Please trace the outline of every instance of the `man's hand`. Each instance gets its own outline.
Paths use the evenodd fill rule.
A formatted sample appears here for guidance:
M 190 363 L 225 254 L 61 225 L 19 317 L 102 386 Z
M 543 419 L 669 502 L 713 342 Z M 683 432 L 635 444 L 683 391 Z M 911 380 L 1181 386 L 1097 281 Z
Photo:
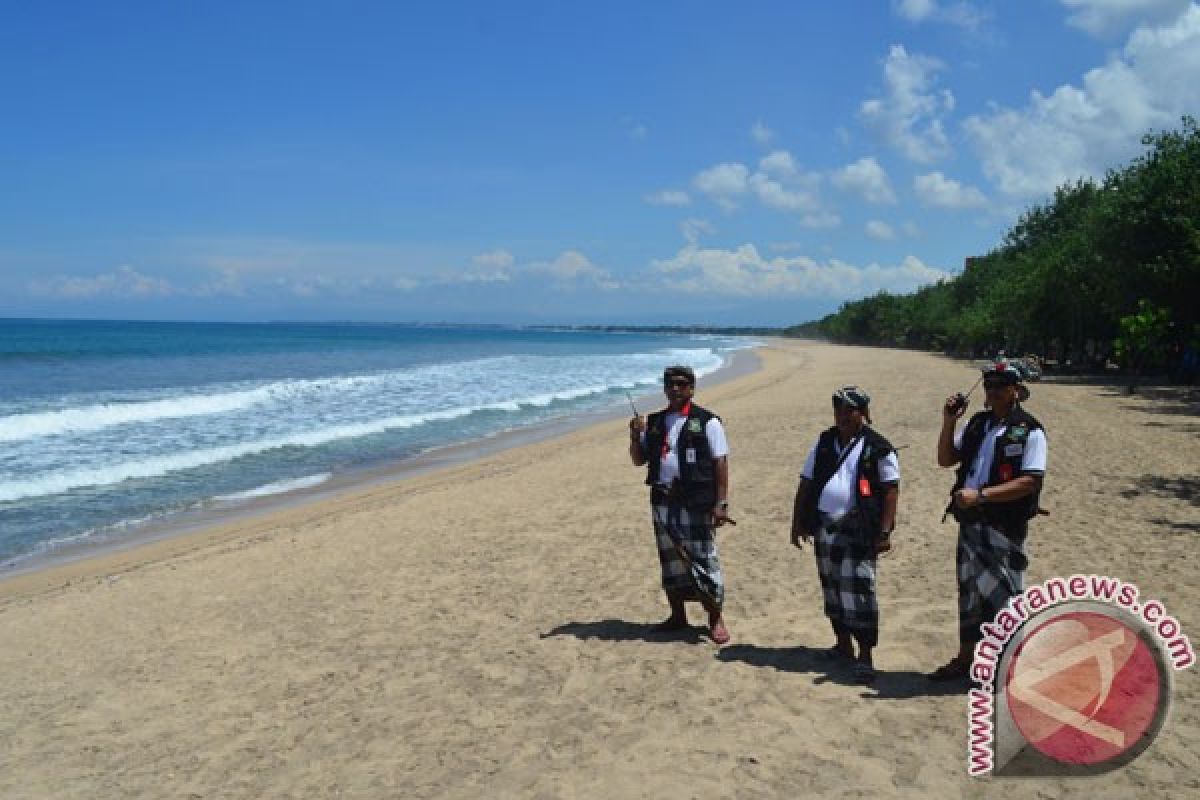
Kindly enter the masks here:
M 968 405 L 966 397 L 960 394 L 955 394 L 947 397 L 943 407 L 943 422 L 952 422 L 962 417 L 966 410 Z
M 646 428 L 646 419 L 638 414 L 630 419 L 629 424 L 631 439 L 637 439 Z
M 892 545 L 890 539 L 890 535 L 876 539 L 875 544 L 875 550 L 876 554 L 882 554 L 892 550 Z
M 954 496 L 955 505 L 961 509 L 967 509 L 979 505 L 980 499 L 979 490 L 965 487 L 958 490 Z
M 727 523 L 736 525 L 736 522 L 729 516 L 727 508 L 719 505 L 713 508 L 711 512 L 712 518 L 712 523 L 714 527 L 719 527 Z
M 804 543 L 811 543 L 812 537 L 810 533 L 798 525 L 793 525 L 791 533 L 791 543 L 799 549 L 804 549 L 801 543 L 801 539 Z

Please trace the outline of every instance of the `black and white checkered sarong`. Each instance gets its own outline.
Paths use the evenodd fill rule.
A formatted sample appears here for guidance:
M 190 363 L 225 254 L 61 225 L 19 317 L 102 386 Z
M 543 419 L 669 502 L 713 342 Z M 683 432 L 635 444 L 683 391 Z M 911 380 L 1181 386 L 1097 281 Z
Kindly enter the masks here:
M 719 609 L 723 606 L 724 585 L 710 513 L 690 513 L 686 507 L 672 503 L 667 505 L 652 504 L 652 514 L 661 569 L 662 585 L 666 592 L 685 600 L 701 600 L 707 597 Z M 680 553 L 680 548 L 687 555 L 687 562 Z
M 873 542 L 853 525 L 843 529 L 831 524 L 826 516 L 822 514 L 822 524 L 814 536 L 814 550 L 824 597 L 825 613 L 830 620 L 836 634 L 851 633 L 861 646 L 874 647 L 878 639 L 879 613 L 876 592 L 876 556 Z
M 1024 569 L 1028 563 L 1023 547 L 1010 539 L 999 529 L 982 522 L 960 524 L 956 559 L 958 583 L 960 643 L 970 644 L 979 641 L 982 637 L 980 626 L 994 619 L 1012 597 L 1024 590 Z

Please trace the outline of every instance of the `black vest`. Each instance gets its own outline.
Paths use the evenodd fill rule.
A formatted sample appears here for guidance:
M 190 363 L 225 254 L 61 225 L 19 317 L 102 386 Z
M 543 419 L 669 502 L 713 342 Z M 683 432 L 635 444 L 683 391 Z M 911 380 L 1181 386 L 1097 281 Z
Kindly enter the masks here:
M 712 509 L 717 499 L 715 468 L 705 429 L 707 422 L 716 417 L 713 413 L 693 403 L 675 444 L 680 474 L 679 483 L 684 505 L 690 509 Z M 648 470 L 646 484 L 657 485 L 663 450 L 663 445 L 668 433 L 665 422 L 668 409 L 648 415 L 645 443 Z M 694 449 L 695 461 L 689 461 L 686 454 Z
M 1044 430 L 1041 423 L 1016 404 L 1003 421 L 995 424 L 1007 425 L 1005 433 L 997 438 L 993 450 L 991 468 L 983 487 L 1005 483 L 1020 475 L 1021 466 L 1030 433 L 1035 430 Z M 1040 483 L 1032 494 L 1010 502 L 989 502 L 976 508 L 987 523 L 1004 531 L 1009 537 L 1019 542 L 1024 540 L 1028 520 L 1036 515 L 1039 507 Z M 960 461 L 952 494 L 963 487 L 989 429 L 987 422 L 992 418 L 991 412 L 984 410 L 972 416 L 963 432 Z
M 880 533 L 884 485 L 880 479 L 879 462 L 894 450 L 893 446 L 881 435 L 869 426 L 863 426 L 861 433 L 863 444 L 856 467 L 855 484 L 856 508 L 862 518 L 863 527 L 873 536 Z M 818 439 L 812 479 L 804 497 L 801 513 L 806 529 L 810 532 L 815 532 L 821 524 L 818 504 L 821 493 L 838 468 L 839 452 L 836 446 L 838 441 L 838 429 L 834 426 L 823 432 Z M 868 492 L 863 493 L 865 479 Z

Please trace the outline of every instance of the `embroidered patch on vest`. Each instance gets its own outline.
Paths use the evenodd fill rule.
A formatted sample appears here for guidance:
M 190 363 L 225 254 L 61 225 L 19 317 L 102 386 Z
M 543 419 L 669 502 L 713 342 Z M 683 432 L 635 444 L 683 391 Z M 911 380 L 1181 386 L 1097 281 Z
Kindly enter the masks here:
M 703 432 L 704 426 L 701 420 L 697 419 L 692 419 L 688 421 L 688 431 L 694 433 L 699 433 Z

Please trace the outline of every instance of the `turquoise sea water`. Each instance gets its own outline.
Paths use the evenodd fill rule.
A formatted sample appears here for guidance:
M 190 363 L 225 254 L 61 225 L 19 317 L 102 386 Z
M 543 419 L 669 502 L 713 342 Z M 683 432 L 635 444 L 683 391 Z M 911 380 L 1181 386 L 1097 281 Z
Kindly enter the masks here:
M 233 324 L 0 320 L 0 569 L 75 543 L 119 539 L 147 522 L 321 484 L 342 472 L 408 459 L 421 452 L 624 402 L 624 391 L 655 386 L 666 363 L 687 363 L 703 375 L 718 368 L 728 353 L 752 343 L 732 338 L 514 329 L 375 325 Z

